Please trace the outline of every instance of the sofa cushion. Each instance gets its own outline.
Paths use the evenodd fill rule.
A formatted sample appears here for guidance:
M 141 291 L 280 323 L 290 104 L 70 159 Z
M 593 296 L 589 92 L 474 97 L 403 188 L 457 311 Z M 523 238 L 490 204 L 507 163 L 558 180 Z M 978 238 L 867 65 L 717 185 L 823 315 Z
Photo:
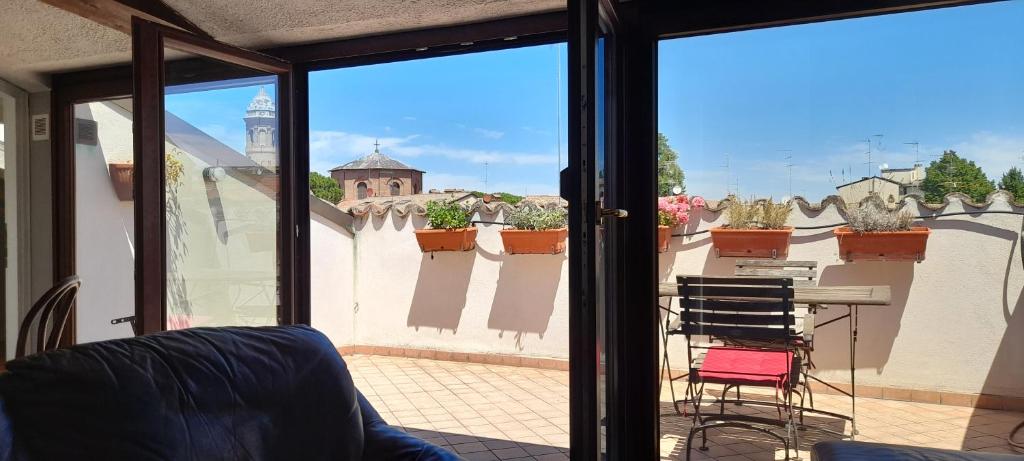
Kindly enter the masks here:
M 305 326 L 255 328 L 198 328 L 82 345 L 11 361 L 6 374 L 0 375 L 0 393 L 13 426 L 15 438 L 25 446 L 33 461 L 80 459 L 85 460 L 361 460 L 363 437 L 360 409 L 351 377 L 342 359 L 325 335 Z
M 879 461 L 957 461 L 1021 461 L 1024 457 L 1014 455 L 938 449 L 908 446 L 849 441 L 830 441 L 816 443 L 811 450 L 811 461 L 864 461 L 868 460 Z

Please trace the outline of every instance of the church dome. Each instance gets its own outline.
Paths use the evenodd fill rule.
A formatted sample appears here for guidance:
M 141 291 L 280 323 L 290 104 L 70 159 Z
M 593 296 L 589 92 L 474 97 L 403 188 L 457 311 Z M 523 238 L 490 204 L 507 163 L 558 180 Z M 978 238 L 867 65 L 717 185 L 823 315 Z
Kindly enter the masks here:
M 274 103 L 266 92 L 264 87 L 262 85 L 259 89 L 258 93 L 252 100 L 248 106 L 247 115 L 252 115 L 273 116 L 273 114 L 276 110 Z M 268 114 L 255 114 L 259 112 L 270 113 Z

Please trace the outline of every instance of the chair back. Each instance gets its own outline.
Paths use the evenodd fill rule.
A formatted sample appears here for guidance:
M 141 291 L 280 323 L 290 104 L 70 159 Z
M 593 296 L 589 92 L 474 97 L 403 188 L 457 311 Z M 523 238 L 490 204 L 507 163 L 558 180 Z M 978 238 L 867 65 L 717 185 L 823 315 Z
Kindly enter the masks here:
M 719 277 L 677 276 L 680 301 L 680 329 L 688 338 L 693 335 L 706 335 L 721 339 L 780 341 L 788 343 L 796 337 L 792 279 L 787 278 Z
M 40 297 L 28 312 L 19 327 L 15 358 L 25 357 L 34 323 L 35 327 L 35 350 L 31 353 L 36 353 L 52 350 L 57 348 L 80 289 L 81 282 L 78 276 L 72 275 L 61 280 Z
M 817 261 L 793 261 L 770 259 L 740 259 L 736 261 L 735 275 L 739 277 L 758 277 L 793 278 L 793 286 L 801 287 L 808 286 L 817 286 Z

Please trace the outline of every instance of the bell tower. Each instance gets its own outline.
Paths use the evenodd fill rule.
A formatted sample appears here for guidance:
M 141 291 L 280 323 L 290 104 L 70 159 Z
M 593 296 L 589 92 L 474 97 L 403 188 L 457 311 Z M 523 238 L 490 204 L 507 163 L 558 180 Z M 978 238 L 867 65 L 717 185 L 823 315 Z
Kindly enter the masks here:
M 259 165 L 272 170 L 278 170 L 278 145 L 276 132 L 277 126 L 276 109 L 274 104 L 262 85 L 257 93 L 248 106 L 244 119 L 246 127 L 246 136 L 245 155 Z

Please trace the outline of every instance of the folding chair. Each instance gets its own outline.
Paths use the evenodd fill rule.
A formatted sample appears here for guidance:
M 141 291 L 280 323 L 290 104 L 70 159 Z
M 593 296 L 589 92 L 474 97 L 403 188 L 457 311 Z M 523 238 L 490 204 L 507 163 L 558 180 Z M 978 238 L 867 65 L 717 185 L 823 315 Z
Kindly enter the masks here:
M 693 439 L 697 433 L 701 434 L 701 450 L 707 450 L 707 429 L 732 427 L 753 430 L 778 439 L 784 445 L 786 460 L 791 447 L 798 451 L 799 440 L 796 428 L 796 414 L 792 398 L 801 375 L 801 359 L 796 343 L 800 338 L 794 329 L 795 319 L 791 278 L 755 278 L 691 277 L 679 276 L 677 280 L 680 299 L 679 327 L 668 331 L 669 335 L 680 334 L 686 337 L 689 368 L 686 396 L 693 399 L 694 422 L 687 439 L 687 460 L 690 459 Z M 725 391 L 720 399 L 719 414 L 704 414 L 701 409 L 705 384 L 722 384 L 726 391 L 733 386 L 774 387 L 778 418 L 725 413 Z M 764 345 L 738 346 L 725 344 L 736 341 Z M 785 428 L 785 436 L 778 435 L 771 427 Z M 696 342 L 695 336 L 705 337 L 710 341 Z
M 793 287 L 817 286 L 817 261 L 795 261 L 771 259 L 738 259 L 735 263 L 735 276 L 740 277 L 774 277 L 793 278 Z M 801 333 L 801 338 L 795 343 L 801 355 L 803 385 L 800 394 L 801 399 L 800 406 L 804 407 L 804 400 L 806 396 L 810 408 L 814 408 L 813 394 L 809 384 L 811 379 L 816 379 L 808 372 L 815 367 L 811 356 L 814 349 L 813 335 L 814 329 L 814 320 L 819 305 L 795 304 L 797 317 L 796 330 Z M 740 399 L 740 388 L 736 387 L 737 399 Z M 803 416 L 801 412 L 801 424 Z

